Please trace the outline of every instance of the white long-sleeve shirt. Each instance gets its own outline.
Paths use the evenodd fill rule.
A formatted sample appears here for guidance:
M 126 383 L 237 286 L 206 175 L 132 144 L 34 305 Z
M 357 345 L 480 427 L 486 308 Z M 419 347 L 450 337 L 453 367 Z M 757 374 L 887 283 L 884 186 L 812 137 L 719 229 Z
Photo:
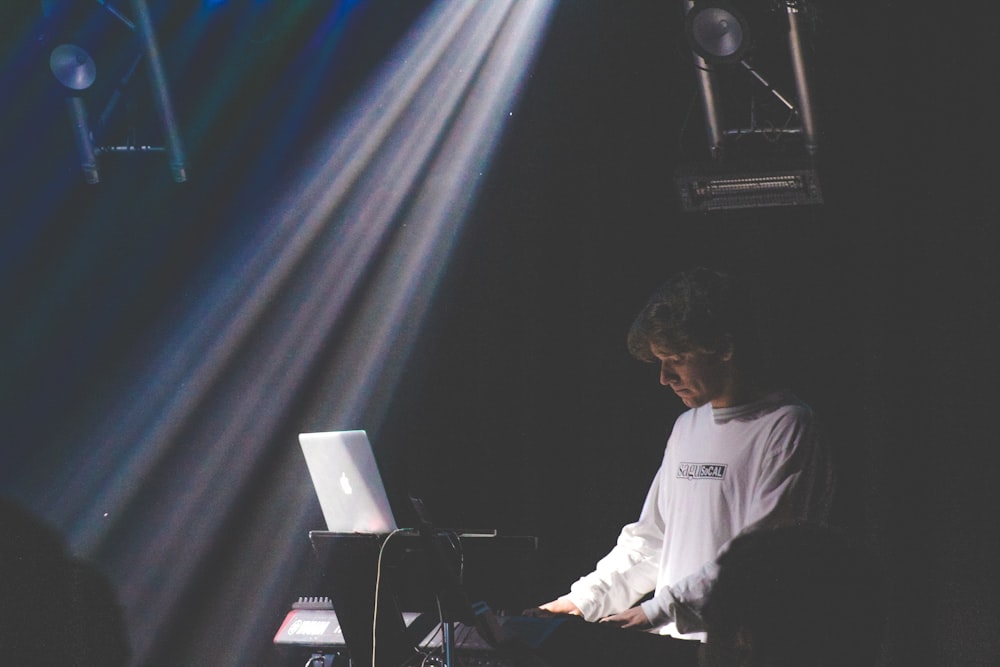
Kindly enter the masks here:
M 773 526 L 792 521 L 826 521 L 832 499 L 833 471 L 829 456 L 820 443 L 812 411 L 790 393 L 781 390 L 748 405 L 717 409 L 707 405 L 686 411 L 677 420 L 669 438 L 662 463 L 648 493 L 638 520 L 624 527 L 613 550 L 598 562 L 594 572 L 575 582 L 566 598 L 576 605 L 588 621 L 625 610 L 652 590 L 654 597 L 642 603 L 642 609 L 658 632 L 690 639 L 704 639 L 700 612 L 717 573 L 716 559 L 734 537 L 753 528 Z

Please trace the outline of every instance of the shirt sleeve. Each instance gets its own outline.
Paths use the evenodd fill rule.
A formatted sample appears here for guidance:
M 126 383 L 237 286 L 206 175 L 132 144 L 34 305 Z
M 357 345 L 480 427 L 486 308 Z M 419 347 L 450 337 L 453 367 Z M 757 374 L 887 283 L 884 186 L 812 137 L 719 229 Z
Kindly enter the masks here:
M 659 565 L 659 556 L 663 538 L 664 524 L 658 508 L 658 498 L 660 491 L 662 465 L 647 494 L 639 519 L 623 528 L 615 545 L 609 553 L 597 563 L 593 572 L 577 580 L 565 597 L 580 609 L 585 619 L 591 621 L 626 610 L 641 598 L 655 589 Z
M 771 446 L 758 474 L 754 498 L 745 520 L 746 524 L 742 532 L 797 522 L 827 522 L 831 508 L 834 484 L 833 467 L 829 452 L 821 441 L 815 421 L 811 418 L 797 418 L 793 415 L 787 415 L 776 423 Z
M 755 530 L 797 522 L 825 522 L 828 518 L 832 498 L 833 468 L 827 451 L 822 447 L 811 415 L 804 418 L 791 413 L 776 423 L 766 455 L 756 476 L 750 505 L 743 519 L 743 526 L 734 537 Z M 680 633 L 704 631 L 701 612 L 718 573 L 718 567 L 714 559 L 691 575 L 665 586 L 652 598 L 642 604 L 643 611 L 654 626 L 674 622 Z M 719 550 L 717 556 L 725 551 L 732 540 L 727 540 Z

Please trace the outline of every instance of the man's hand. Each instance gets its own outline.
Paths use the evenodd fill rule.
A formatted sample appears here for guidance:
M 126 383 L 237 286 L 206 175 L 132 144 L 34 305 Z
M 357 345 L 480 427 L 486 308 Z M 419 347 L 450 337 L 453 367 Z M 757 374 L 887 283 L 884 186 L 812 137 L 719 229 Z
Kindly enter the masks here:
M 598 622 L 607 623 L 625 629 L 645 630 L 653 627 L 640 605 L 620 613 L 604 617 Z
M 566 599 L 557 599 L 533 609 L 524 610 L 523 614 L 527 616 L 571 615 L 576 616 L 582 616 L 581 610 L 574 604 Z

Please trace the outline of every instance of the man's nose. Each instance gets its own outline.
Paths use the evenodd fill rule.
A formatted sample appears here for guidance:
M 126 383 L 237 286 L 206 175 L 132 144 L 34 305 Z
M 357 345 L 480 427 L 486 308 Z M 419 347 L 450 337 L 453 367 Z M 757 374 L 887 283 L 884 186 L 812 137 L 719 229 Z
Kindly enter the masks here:
M 660 368 L 660 381 L 661 385 L 666 386 L 679 378 L 671 367 L 665 363 L 661 363 Z

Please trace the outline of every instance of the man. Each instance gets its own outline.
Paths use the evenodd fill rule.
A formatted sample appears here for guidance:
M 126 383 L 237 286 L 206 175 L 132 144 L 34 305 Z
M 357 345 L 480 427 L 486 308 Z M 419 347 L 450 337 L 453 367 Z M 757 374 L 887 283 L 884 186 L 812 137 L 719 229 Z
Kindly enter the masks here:
M 775 388 L 768 373 L 749 302 L 731 277 L 703 268 L 674 277 L 652 296 L 631 327 L 628 338 L 630 352 L 638 359 L 659 364 L 661 384 L 671 389 L 689 409 L 678 418 L 668 441 L 664 457 L 637 521 L 624 527 L 613 550 L 599 561 L 594 571 L 573 584 L 569 593 L 540 607 L 543 612 L 575 615 L 629 629 L 650 630 L 687 639 L 705 639 L 701 612 L 717 572 L 716 559 L 734 537 L 751 530 L 794 521 L 824 521 L 832 496 L 832 469 L 827 455 L 819 443 L 812 411 L 787 391 Z

